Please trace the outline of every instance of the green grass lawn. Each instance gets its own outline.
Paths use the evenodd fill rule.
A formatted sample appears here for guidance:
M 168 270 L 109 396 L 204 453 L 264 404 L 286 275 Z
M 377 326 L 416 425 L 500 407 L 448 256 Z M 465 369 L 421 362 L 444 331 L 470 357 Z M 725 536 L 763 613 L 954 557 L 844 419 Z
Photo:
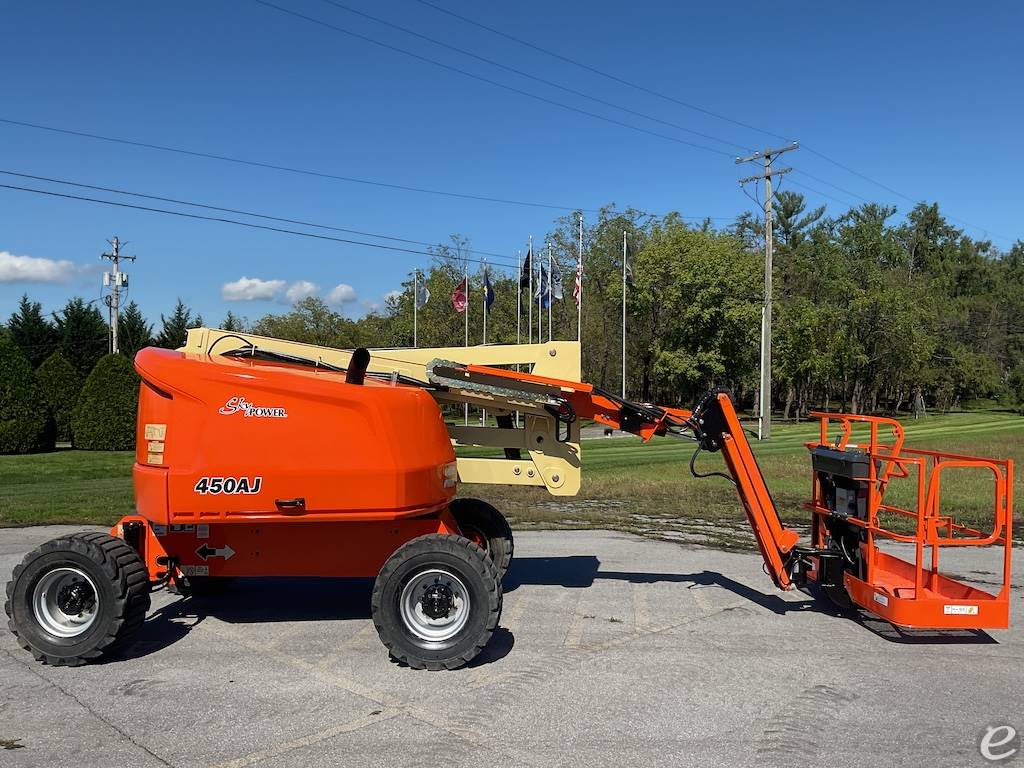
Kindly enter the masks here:
M 506 513 L 517 527 L 605 527 L 644 533 L 680 533 L 675 538 L 725 544 L 737 543 L 721 528 L 739 530 L 741 542 L 747 542 L 745 517 L 732 485 L 720 478 L 693 479 L 687 468 L 694 444 L 668 438 L 656 438 L 645 446 L 633 437 L 588 440 L 583 443 L 583 482 L 580 494 L 573 498 L 553 498 L 541 489 L 498 486 L 462 486 L 460 493 L 484 498 Z M 998 458 L 1011 458 L 1024 469 L 1024 417 L 992 411 L 951 414 L 904 422 L 907 446 Z M 792 523 L 807 523 L 809 514 L 800 506 L 810 498 L 810 462 L 804 442 L 818 438 L 818 422 L 773 427 L 773 439 L 764 443 L 751 442 L 782 519 Z M 968 524 L 991 527 L 992 497 L 991 475 L 973 470 L 950 473 L 943 481 L 942 508 Z M 887 500 L 913 506 L 917 488 L 905 480 L 891 482 Z M 725 470 L 720 454 L 703 454 L 698 458 L 697 471 Z M 1020 500 L 1024 484 L 1019 473 L 1015 480 L 1015 497 Z
M 727 543 L 715 529 L 733 528 L 742 532 L 745 522 L 733 487 L 720 478 L 693 479 L 686 467 L 693 449 L 692 443 L 659 437 L 646 446 L 629 437 L 588 440 L 583 443 L 583 488 L 576 498 L 556 498 L 536 488 L 462 485 L 460 493 L 486 499 L 504 512 L 517 527 L 605 527 L 648 533 L 677 531 L 702 534 L 712 543 Z M 132 509 L 131 469 L 133 453 L 105 453 L 68 450 L 29 456 L 0 456 L 0 526 L 64 523 L 111 524 Z M 1024 417 L 993 411 L 941 415 L 905 424 L 908 446 L 1011 459 L 1024 466 Z M 800 505 L 808 499 L 810 486 L 809 460 L 803 442 L 817 436 L 817 423 L 776 426 L 771 442 L 753 446 L 783 519 L 803 523 L 809 518 Z M 985 525 L 991 517 L 991 481 L 978 472 L 960 472 L 944 481 L 943 507 L 969 523 Z M 723 469 L 720 455 L 701 454 L 698 470 Z M 908 503 L 912 498 L 906 481 L 892 483 L 890 493 Z M 1019 500 L 1024 489 L 1018 476 L 1015 493 Z M 480 455 L 481 451 L 466 450 L 459 454 Z
M 52 453 L 17 456 L 0 456 L 0 526 L 69 523 L 113 524 L 119 517 L 134 512 L 131 472 L 135 452 L 99 452 L 68 450 L 59 450 Z

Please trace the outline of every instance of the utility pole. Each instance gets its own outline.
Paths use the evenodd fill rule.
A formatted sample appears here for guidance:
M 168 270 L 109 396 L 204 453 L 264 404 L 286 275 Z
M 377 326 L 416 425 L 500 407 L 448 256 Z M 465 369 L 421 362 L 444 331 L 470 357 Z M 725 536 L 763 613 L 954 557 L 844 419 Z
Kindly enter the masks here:
M 626 295 L 627 273 L 628 267 L 627 263 L 628 257 L 627 234 L 626 230 L 623 230 L 622 270 L 622 312 L 621 325 L 622 329 L 621 338 L 621 396 L 624 401 L 626 398 Z
M 107 301 L 109 310 L 110 338 L 111 338 L 110 351 L 116 354 L 119 350 L 118 329 L 119 322 L 120 292 L 122 287 L 128 287 L 128 275 L 120 270 L 120 260 L 134 261 L 136 257 L 121 255 L 120 249 L 124 244 L 115 235 L 112 240 L 108 241 L 112 248 L 112 252 L 101 254 L 100 259 L 107 258 L 112 262 L 112 270 L 103 274 L 103 285 L 112 289 Z
M 760 381 L 758 435 L 760 441 L 770 439 L 771 423 L 772 306 L 773 203 L 772 178 L 790 172 L 792 168 L 772 168 L 772 163 L 779 155 L 798 148 L 798 143 L 794 142 L 785 147 L 760 151 L 746 157 L 736 158 L 736 164 L 763 160 L 763 173 L 744 178 L 739 181 L 741 186 L 749 182 L 755 182 L 763 179 L 765 183 L 764 215 L 765 219 L 765 265 L 760 357 Z

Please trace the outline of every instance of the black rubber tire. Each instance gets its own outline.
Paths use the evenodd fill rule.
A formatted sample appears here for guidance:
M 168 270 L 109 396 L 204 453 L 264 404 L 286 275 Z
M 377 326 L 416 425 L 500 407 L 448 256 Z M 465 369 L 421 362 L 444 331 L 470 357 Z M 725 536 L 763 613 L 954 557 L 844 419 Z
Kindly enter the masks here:
M 398 549 L 386 562 L 375 580 L 371 601 L 372 617 L 381 640 L 394 659 L 413 668 L 435 671 L 462 667 L 474 658 L 486 646 L 500 618 L 502 606 L 502 590 L 494 564 L 481 548 L 461 535 L 429 534 L 411 540 Z M 400 601 L 403 589 L 410 581 L 425 570 L 438 567 L 449 570 L 463 582 L 469 597 L 470 611 L 466 625 L 456 636 L 446 642 L 431 642 L 416 636 L 401 617 Z
M 513 558 L 514 544 L 512 531 L 506 519 L 495 507 L 481 500 L 470 498 L 457 498 L 451 502 L 450 509 L 464 535 L 477 543 L 486 542 L 484 549 L 493 561 L 498 571 L 499 581 L 503 579 Z
M 77 666 L 96 659 L 123 643 L 141 627 L 150 606 L 148 571 L 136 551 L 123 540 L 104 533 L 78 533 L 50 540 L 31 552 L 14 568 L 11 581 L 7 584 L 5 608 L 10 629 L 18 639 L 19 644 L 38 660 L 51 665 Z M 35 586 L 50 570 L 70 565 L 86 573 L 95 584 L 99 608 L 93 623 L 82 635 L 70 638 L 62 638 L 52 634 L 39 624 L 32 607 L 32 597 Z

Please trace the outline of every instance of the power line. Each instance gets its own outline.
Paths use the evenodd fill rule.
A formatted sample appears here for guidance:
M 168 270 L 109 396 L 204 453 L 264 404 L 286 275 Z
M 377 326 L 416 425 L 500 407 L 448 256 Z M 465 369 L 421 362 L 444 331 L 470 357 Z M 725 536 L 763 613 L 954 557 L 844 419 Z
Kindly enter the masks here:
M 631 88 L 737 126 L 779 139 L 787 141 L 791 138 L 681 100 L 649 87 L 626 79 L 538 45 L 462 15 L 427 0 L 414 0 L 420 4 L 511 41 Z M 803 143 L 803 148 L 825 161 L 886 191 L 913 204 L 920 202 L 882 182 L 850 167 Z M 978 231 L 1012 242 L 1014 238 L 992 232 L 988 229 L 946 212 L 948 218 Z M 811 175 L 804 171 L 798 171 L 813 179 L 866 202 L 872 202 L 866 198 Z M 838 199 L 819 193 L 833 200 Z
M 817 182 L 825 185 L 845 194 L 862 201 L 862 202 L 869 203 L 873 202 L 872 200 L 856 193 L 843 188 L 801 169 L 795 169 L 795 172 L 807 177 Z
M 569 211 L 582 210 L 577 207 L 491 197 L 479 195 L 416 187 L 334 174 L 307 169 L 296 168 L 262 161 L 245 159 L 203 151 L 192 150 L 147 142 L 108 136 L 71 129 L 45 125 L 0 117 L 0 123 L 125 145 L 267 169 L 302 175 L 413 192 L 511 205 Z M 589 213 L 596 213 L 598 209 L 583 209 Z
M 188 212 L 169 210 L 121 202 L 6 184 L 0 184 L 0 188 L 98 204 L 194 219 L 221 223 L 290 235 L 399 252 L 428 256 L 445 259 L 467 261 L 475 263 L 494 263 L 483 259 L 477 259 L 467 256 L 458 258 L 435 252 L 424 251 L 342 238 L 332 236 L 258 224 L 220 217 L 207 216 Z
M 828 162 L 895 195 L 915 205 L 923 201 L 913 198 L 883 183 L 849 167 L 820 152 L 809 147 L 805 147 L 809 151 Z M 1013 242 L 1015 238 L 992 232 L 988 229 L 946 212 L 944 216 L 965 226 L 1008 242 Z
M 845 171 L 878 186 L 896 196 L 915 204 L 918 201 L 878 181 L 843 164 L 820 152 L 810 147 L 804 147 L 806 150 Z
M 855 207 L 856 203 L 852 203 L 840 199 L 828 193 L 822 191 L 814 187 L 790 178 L 789 181 L 790 184 L 812 192 L 820 196 L 851 208 Z
M 621 84 L 717 119 L 788 142 L 792 138 L 781 135 L 720 114 L 702 107 L 680 100 L 651 88 L 622 78 L 556 52 L 537 45 L 449 10 L 426 0 L 415 0 L 423 5 L 517 43 Z
M 301 175 L 420 193 L 501 204 L 585 213 L 600 213 L 602 209 L 590 209 L 579 207 L 500 198 L 411 186 L 360 178 L 343 176 L 314 170 L 289 167 L 265 161 L 240 158 L 199 150 L 193 150 L 78 130 L 0 117 L 0 123 L 36 130 L 153 150 Z M 680 218 L 701 221 L 705 219 L 725 221 L 735 218 L 728 216 L 681 216 Z M 622 213 L 613 208 L 613 212 Z
M 731 153 L 711 147 L 664 134 L 624 122 L 520 89 L 430 58 L 333 24 L 277 5 L 266 0 L 253 0 L 253 2 L 340 33 L 401 54 L 432 65 L 551 105 L 595 119 L 666 140 L 723 156 L 732 157 Z
M 0 169 L 0 174 L 93 190 L 205 209 L 315 228 L 354 234 L 410 244 L 436 247 L 437 243 L 415 240 L 329 225 L 253 212 L 239 209 L 194 202 L 174 198 L 79 182 Z M 499 253 L 468 248 L 466 252 L 503 259 L 511 259 L 511 257 Z
M 709 134 L 694 130 L 676 123 L 643 113 L 587 93 L 532 74 L 508 65 L 425 35 L 421 33 L 350 7 L 334 0 L 322 0 L 327 4 L 415 37 L 460 54 L 513 73 L 517 75 L 635 116 L 713 141 L 721 143 L 748 152 L 749 147 Z
M 109 136 L 72 129 L 46 125 L 0 117 L 0 123 L 26 128 L 154 150 L 257 167 L 271 170 L 408 191 L 503 204 L 586 213 L 601 213 L 601 209 L 589 209 L 578 207 L 498 198 L 402 185 L 372 180 L 341 176 L 323 172 L 278 165 L 265 161 L 242 159 L 204 151 L 186 149 L 136 140 Z M 698 221 L 706 219 L 728 221 L 734 218 L 730 216 L 680 216 L 680 218 Z M 625 213 L 611 207 L 613 213 Z

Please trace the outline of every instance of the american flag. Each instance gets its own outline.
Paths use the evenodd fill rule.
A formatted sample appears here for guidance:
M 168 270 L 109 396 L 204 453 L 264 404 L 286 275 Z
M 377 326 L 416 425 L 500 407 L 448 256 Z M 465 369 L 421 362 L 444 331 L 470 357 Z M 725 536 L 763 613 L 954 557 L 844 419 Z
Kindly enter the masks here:
M 578 260 L 578 261 L 573 292 L 573 297 L 578 308 L 581 303 L 583 269 L 582 260 Z

